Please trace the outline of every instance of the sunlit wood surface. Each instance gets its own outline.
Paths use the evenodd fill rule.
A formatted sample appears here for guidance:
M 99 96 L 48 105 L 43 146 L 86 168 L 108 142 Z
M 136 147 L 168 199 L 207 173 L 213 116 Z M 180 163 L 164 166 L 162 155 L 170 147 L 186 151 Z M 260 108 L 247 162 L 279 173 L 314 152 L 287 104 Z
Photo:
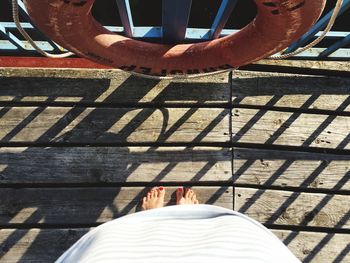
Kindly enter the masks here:
M 241 71 L 190 80 L 162 81 L 138 78 L 125 73 L 112 70 L 52 70 L 0 69 L 0 262 L 52 262 L 91 228 L 121 216 L 139 211 L 141 199 L 150 187 L 160 185 L 167 187 L 166 204 L 173 205 L 176 186 L 192 187 L 196 192 L 200 202 L 236 210 L 248 215 L 270 228 L 303 262 L 332 263 L 350 261 L 350 78 Z

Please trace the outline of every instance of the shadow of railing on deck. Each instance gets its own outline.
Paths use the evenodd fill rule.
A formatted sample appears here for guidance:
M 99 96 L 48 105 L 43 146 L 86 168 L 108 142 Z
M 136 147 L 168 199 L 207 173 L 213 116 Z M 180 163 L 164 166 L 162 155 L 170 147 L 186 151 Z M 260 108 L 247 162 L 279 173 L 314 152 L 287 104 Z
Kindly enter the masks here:
M 89 213 L 79 215 L 79 223 L 89 225 L 111 219 L 133 211 L 147 190 L 143 188 L 133 193 L 134 199 L 125 199 L 124 205 L 118 205 L 118 197 L 123 194 L 114 182 L 146 183 L 137 179 L 146 176 L 153 185 L 160 181 L 173 183 L 206 181 L 220 171 L 215 168 L 230 160 L 231 156 L 229 152 L 220 153 L 211 147 L 193 147 L 205 143 L 223 143 L 225 136 L 218 128 L 222 122 L 228 120 L 229 110 L 218 110 L 194 133 L 197 120 L 206 120 L 194 116 L 201 113 L 199 108 L 204 105 L 224 105 L 228 97 L 227 86 L 207 83 L 165 84 L 151 80 L 145 80 L 129 77 L 115 87 L 106 80 L 92 80 L 95 84 L 91 86 L 91 80 L 69 80 L 51 96 L 55 79 L 48 88 L 38 85 L 36 89 L 11 89 L 12 94 L 5 94 L 9 89 L 0 91 L 0 96 L 10 96 L 13 104 L 17 101 L 29 100 L 28 96 L 38 96 L 50 104 L 66 109 L 55 113 L 58 119 L 51 119 L 49 107 L 36 107 L 17 117 L 19 121 L 4 133 L 1 142 L 5 143 L 24 140 L 26 142 L 41 143 L 43 147 L 16 148 L 19 152 L 0 152 L 1 179 L 2 184 L 16 184 L 36 178 L 32 185 L 40 183 L 53 187 L 56 183 L 59 189 L 74 183 L 78 185 L 64 197 L 60 191 L 43 205 L 37 204 L 36 210 L 26 212 L 27 218 L 18 216 L 31 206 L 28 201 L 31 195 L 37 194 L 37 198 L 44 194 L 30 192 L 20 198 L 21 190 L 13 190 L 13 198 L 6 202 L 16 204 L 10 207 L 0 206 L 4 214 L 1 224 L 8 225 L 18 222 L 29 225 L 54 224 L 49 214 L 55 209 L 49 207 L 54 201 L 59 204 L 65 199 L 72 200 L 81 199 L 74 205 L 87 205 L 80 210 Z M 233 104 L 256 104 L 256 96 L 267 96 L 260 109 L 255 107 L 256 112 L 243 121 L 241 126 L 235 128 L 235 120 L 240 117 L 241 109 L 233 118 L 234 124 L 232 141 L 237 145 L 242 142 L 251 143 L 253 138 L 257 144 L 271 148 L 259 157 L 241 159 L 242 163 L 234 172 L 234 183 L 246 174 L 260 177 L 265 168 L 254 170 L 254 162 L 262 160 L 282 158 L 268 156 L 275 151 L 269 146 L 288 145 L 285 134 L 307 113 L 324 114 L 313 107 L 324 95 L 339 95 L 339 105 L 331 110 L 343 111 L 349 107 L 349 85 L 341 85 L 329 90 L 331 83 L 328 79 L 303 77 L 297 83 L 288 77 L 282 78 L 271 77 L 257 81 L 258 86 L 248 87 L 247 83 L 256 83 L 256 78 L 235 80 Z M 279 180 L 299 161 L 307 159 L 304 154 L 284 159 L 258 187 L 290 187 L 301 188 L 306 192 L 315 187 L 323 188 L 315 183 L 333 162 L 350 160 L 346 157 L 323 157 L 311 167 L 297 185 L 281 184 Z M 305 141 L 289 141 L 297 147 L 326 147 L 340 149 L 348 147 L 350 136 L 341 132 L 336 141 L 322 137 L 335 122 L 337 113 L 328 116 L 325 112 L 325 117 L 306 134 L 293 136 Z M 289 114 L 275 123 L 270 135 L 263 137 L 264 130 L 256 128 L 269 111 L 266 107 L 287 107 Z M 268 225 L 280 224 L 287 209 L 300 198 L 301 193 L 295 192 L 282 201 L 275 210 L 262 220 Z M 304 227 L 314 224 L 312 220 L 332 201 L 333 195 L 325 195 L 313 208 L 306 212 L 304 217 L 294 225 Z M 113 185 L 101 198 L 101 202 L 91 205 L 89 193 L 79 190 L 79 184 L 85 186 L 108 187 Z M 17 230 L 6 237 L 0 244 L 4 254 L 27 234 L 27 230 Z M 303 262 L 311 262 L 335 235 L 329 232 L 305 257 Z M 19 259 L 24 260 L 33 254 L 47 237 L 44 232 L 38 234 Z M 248 214 L 265 194 L 266 190 L 258 190 L 238 210 Z M 226 193 L 230 179 L 227 174 L 222 177 L 227 181 L 207 198 L 207 203 L 214 203 Z M 340 180 L 326 191 L 348 191 L 349 173 L 344 172 Z M 300 107 L 304 110 L 291 109 L 293 105 L 284 102 L 285 96 L 300 94 L 303 101 Z M 99 107 L 88 109 L 63 102 L 67 98 L 91 107 L 94 102 L 102 103 Z M 57 244 L 61 248 L 53 252 L 57 256 L 79 238 L 78 234 L 68 237 L 67 247 Z M 0 109 L 1 119 L 16 118 L 16 112 L 11 113 L 12 107 Z M 349 221 L 349 211 L 345 213 L 332 227 L 339 229 Z M 173 151 L 167 151 L 155 145 L 180 142 L 183 147 L 172 147 Z M 291 82 L 304 88 L 284 89 L 278 84 Z M 292 232 L 283 239 L 289 245 L 297 236 L 299 232 Z M 128 144 L 149 146 L 138 152 L 132 151 Z M 59 219 L 62 225 L 72 225 L 73 216 Z M 349 248 L 345 247 L 333 261 L 340 262 Z M 176 170 L 186 174 L 187 179 L 174 179 Z M 46 128 L 42 129 L 37 124 L 46 113 Z M 37 134 L 31 134 L 29 128 L 37 125 Z M 191 168 L 180 166 L 190 158 Z M 143 166 L 152 171 L 149 175 L 142 174 Z M 172 113 L 174 105 L 181 105 L 177 114 Z M 350 82 L 343 79 L 334 79 L 337 84 Z M 174 104 L 169 108 L 159 106 L 165 103 Z M 14 181 L 12 176 L 20 173 L 21 177 Z M 156 121 L 154 126 L 148 126 L 150 119 Z M 250 133 L 254 135 L 245 141 L 245 136 Z M 60 206 L 63 210 L 70 205 L 66 203 Z M 80 219 L 90 215 L 86 222 Z M 319 83 L 326 80 L 325 84 L 313 85 Z M 116 177 L 115 168 L 120 172 Z M 118 157 L 118 166 L 114 161 Z M 152 156 L 152 163 L 147 156 Z M 51 174 L 45 179 L 44 174 Z M 123 106 L 127 108 L 114 110 Z M 313 111 L 307 112 L 312 107 Z
M 283 190 L 286 186 L 288 190 L 299 188 L 299 191 L 310 192 L 310 189 L 319 188 L 329 194 L 324 196 L 315 204 L 308 204 L 298 207 L 292 205 L 301 199 L 302 193 L 294 191 L 291 195 L 286 192 L 287 198 L 282 196 L 280 201 L 269 200 L 278 207 L 269 204 L 267 209 L 274 209 L 271 213 L 267 213 L 266 218 L 257 215 L 256 209 L 265 209 L 263 202 L 270 202 L 266 197 L 267 190 L 258 190 L 239 207 L 239 212 L 251 214 L 267 225 L 284 225 L 288 223 L 297 227 L 305 227 L 309 226 L 331 228 L 338 230 L 348 225 L 350 217 L 350 209 L 345 205 L 342 211 L 338 211 L 338 215 L 328 215 L 323 210 L 334 198 L 333 193 L 350 192 L 349 184 L 350 176 L 349 164 L 350 157 L 345 155 L 331 155 L 316 153 L 307 153 L 281 151 L 280 146 L 294 146 L 304 148 L 315 147 L 330 148 L 338 150 L 349 149 L 350 135 L 349 131 L 350 117 L 350 79 L 315 77 L 276 77 L 236 79 L 233 85 L 233 102 L 237 109 L 233 111 L 233 143 L 239 146 L 239 143 L 253 143 L 268 146 L 267 150 L 261 151 L 260 155 L 249 156 L 253 151 L 245 153 L 242 149 L 243 157 L 238 154 L 234 154 L 234 184 L 240 184 L 241 177 L 256 179 L 243 180 L 244 184 L 253 185 L 257 183 L 259 187 L 278 189 Z M 330 241 L 335 236 L 334 231 L 329 232 L 305 255 L 299 254 L 303 257 L 303 262 L 311 262 Z M 322 174 L 330 167 L 332 162 L 344 162 L 337 165 L 342 169 L 335 174 L 339 180 L 322 187 Z M 308 166 L 306 172 L 296 167 L 301 160 L 307 162 L 313 160 L 313 170 Z M 240 114 L 250 105 L 254 105 L 255 113 L 251 113 L 242 122 Z M 284 243 L 288 245 L 300 234 L 293 231 L 284 238 Z M 334 263 L 339 262 L 344 258 L 344 251 L 348 250 L 346 243 L 345 248 L 339 247 L 339 255 L 335 255 Z M 307 114 L 315 114 L 317 121 L 301 124 Z M 324 225 L 316 220 L 322 214 L 332 219 L 328 222 L 323 221 Z M 297 182 L 293 182 L 293 171 L 302 174 Z M 346 122 L 338 122 L 339 114 L 346 118 Z M 235 168 L 235 159 L 241 159 L 239 165 Z M 275 115 L 268 115 L 272 110 L 277 110 Z M 285 174 L 292 175 L 288 182 Z M 288 212 L 290 206 L 297 210 Z M 273 168 L 268 167 L 271 162 L 275 164 Z M 260 163 L 260 169 L 257 168 L 256 162 Z M 272 116 L 274 120 L 268 120 Z
M 11 188 L 3 188 L 6 198 L 0 205 L 0 224 L 7 227 L 59 227 L 90 226 L 133 212 L 146 192 L 146 188 L 135 186 L 131 197 L 118 186 L 128 182 L 138 185 L 156 185 L 160 182 L 171 182 L 175 185 L 184 182 L 195 185 L 199 181 L 209 181 L 216 175 L 226 178 L 201 202 L 216 203 L 224 195 L 232 182 L 230 165 L 232 156 L 228 147 L 226 151 L 210 147 L 194 147 L 204 142 L 216 144 L 229 143 L 229 133 L 218 129 L 223 121 L 228 128 L 229 110 L 223 108 L 214 112 L 208 118 L 198 107 L 208 104 L 222 104 L 228 106 L 229 84 L 195 83 L 175 84 L 141 79 L 127 76 L 124 80 L 82 79 L 51 79 L 29 78 L 20 80 L 13 78 L 2 79 L 4 88 L 0 90 L 0 95 L 5 101 L 6 107 L 1 109 L 0 114 L 3 126 L 1 143 L 5 146 L 0 152 L 1 184 Z M 47 234 L 44 229 L 33 237 L 27 229 L 6 232 L 0 243 L 0 259 L 18 243 L 22 242 L 23 253 L 18 252 L 14 253 L 18 261 L 26 261 L 36 253 L 41 253 L 36 259 L 47 256 L 45 251 L 40 250 L 40 244 L 47 241 Z M 64 232 L 66 236 L 53 245 L 51 260 L 59 255 L 85 232 L 73 235 L 69 232 Z M 161 148 L 156 145 L 169 143 L 184 145 L 179 147 Z M 167 102 L 182 105 L 178 109 L 162 107 Z M 150 181 L 143 179 L 143 170 L 148 168 L 151 172 L 145 175 Z M 175 176 L 175 171 L 183 172 L 179 181 Z M 215 168 L 223 163 L 229 163 L 228 168 Z M 190 163 L 181 169 L 181 164 Z M 23 189 L 15 189 L 17 184 Z M 97 193 L 101 186 L 104 190 Z M 223 177 L 219 172 L 225 172 Z

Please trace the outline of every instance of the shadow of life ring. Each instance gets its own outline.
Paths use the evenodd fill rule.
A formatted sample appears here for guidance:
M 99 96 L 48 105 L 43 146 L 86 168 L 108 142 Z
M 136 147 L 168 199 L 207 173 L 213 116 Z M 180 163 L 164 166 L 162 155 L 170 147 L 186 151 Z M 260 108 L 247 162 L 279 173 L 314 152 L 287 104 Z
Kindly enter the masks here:
M 132 39 L 111 32 L 106 29 L 93 18 L 91 11 L 95 0 L 24 0 L 30 16 L 37 27 L 58 44 L 80 56 L 111 67 L 152 76 L 186 75 L 206 73 L 236 68 L 267 57 L 284 49 L 294 41 L 301 37 L 317 20 L 321 14 L 325 5 L 326 0 L 255 0 L 257 7 L 257 15 L 253 21 L 237 33 L 224 37 L 201 43 L 169 45 L 150 43 Z

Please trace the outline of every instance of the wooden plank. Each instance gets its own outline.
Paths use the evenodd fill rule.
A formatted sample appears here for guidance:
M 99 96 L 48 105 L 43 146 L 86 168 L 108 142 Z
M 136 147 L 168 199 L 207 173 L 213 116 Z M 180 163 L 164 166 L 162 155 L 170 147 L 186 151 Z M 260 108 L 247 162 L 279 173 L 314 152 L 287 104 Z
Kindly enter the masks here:
M 87 228 L 79 228 L 75 229 L 28 229 L 24 230 L 14 229 L 0 229 L 0 260 L 7 263 L 22 262 L 24 263 L 29 262 L 34 263 L 53 262 L 90 229 Z
M 0 77 L 27 77 L 50 78 L 74 78 L 85 78 L 89 79 L 94 78 L 102 79 L 107 78 L 113 78 L 119 75 L 119 76 L 124 74 L 129 75 L 131 74 L 118 69 L 96 69 L 74 68 L 27 68 L 25 67 L 17 68 L 0 67 Z
M 235 105 L 252 105 L 282 107 L 286 107 L 300 109 L 313 109 L 330 110 L 340 112 L 350 112 L 350 78 L 342 78 L 319 76 L 309 76 L 293 74 L 258 72 L 235 71 L 233 77 L 232 100 Z
M 23 224 L 47 224 L 62 225 L 102 223 L 126 214 L 132 213 L 140 209 L 141 201 L 144 196 L 150 188 L 136 187 L 93 187 L 89 188 L 22 188 L 18 189 L 12 188 L 0 188 L 0 194 L 2 201 L 0 204 L 0 225 Z M 197 194 L 200 203 L 212 204 L 228 208 L 233 210 L 233 191 L 232 187 L 226 186 L 220 187 L 192 187 Z M 167 204 L 174 204 L 176 187 L 167 187 L 165 200 Z
M 289 151 L 234 148 L 233 157 L 234 182 L 237 184 L 260 185 L 267 187 L 275 186 L 284 187 L 297 187 L 300 189 L 325 189 L 337 191 L 339 190 L 350 191 L 350 155 L 337 155 L 316 153 Z
M 0 68 L 0 78 L 10 78 L 14 77 L 25 78 L 52 78 L 71 79 L 75 79 L 79 78 L 84 79 L 126 79 L 130 77 L 134 77 L 140 80 L 145 80 L 146 78 L 136 76 L 124 71 L 117 69 L 102 69 L 68 68 L 70 69 L 64 68 Z M 228 72 L 222 73 L 211 75 L 192 78 L 178 78 L 171 80 L 171 82 L 188 83 L 199 83 L 206 82 L 221 83 L 228 82 L 228 77 L 229 73 Z
M 340 234 L 316 232 L 307 232 L 303 231 L 299 232 L 282 230 L 272 230 L 273 233 L 284 242 L 293 253 L 303 262 L 317 263 L 342 262 L 350 262 L 350 255 L 349 251 L 350 235 L 348 234 Z
M 115 183 L 128 182 L 170 182 L 209 181 L 232 182 L 231 162 L 232 153 L 230 148 L 208 147 L 44 147 L 12 147 L 10 148 L 0 148 L 0 184 L 7 184 L 26 183 L 30 184 L 43 183 L 88 183 L 111 182 Z
M 53 262 L 62 254 L 76 241 L 82 236 L 90 230 L 87 228 L 80 228 L 76 229 L 28 229 L 24 230 L 14 229 L 4 229 L 0 230 L 0 243 L 1 245 L 0 256 L 4 262 Z M 346 234 L 338 234 L 307 232 L 295 232 L 283 230 L 273 230 L 273 233 L 278 236 L 281 240 L 286 242 L 290 250 L 303 262 L 318 263 L 341 262 L 350 262 L 350 255 L 348 245 L 350 241 L 350 235 Z
M 233 141 L 243 143 L 253 143 L 269 145 L 286 145 L 291 146 L 314 147 L 340 149 L 350 149 L 350 117 L 346 116 L 338 116 L 318 114 L 308 114 L 293 112 L 272 111 L 251 109 L 242 109 L 233 109 Z
M 0 142 L 37 142 L 46 143 L 50 142 L 71 143 L 139 143 L 188 142 L 192 143 L 203 142 L 225 142 L 230 141 L 229 130 L 229 109 L 205 108 L 93 108 L 67 107 L 13 107 L 11 108 L 0 108 Z
M 329 70 L 346 71 L 350 72 L 350 63 L 347 61 L 326 61 L 318 60 L 320 61 L 310 60 L 281 60 L 265 59 L 254 63 L 256 65 L 260 65 L 281 66 L 289 67 L 304 68 L 316 69 Z
M 40 70 L 17 70 L 23 74 L 18 76 L 4 77 L 0 78 L 0 102 L 24 102 L 28 103 L 33 102 L 44 102 L 49 104 L 53 102 L 100 103 L 123 104 L 123 105 L 144 103 L 153 104 L 167 104 L 174 103 L 185 104 L 194 103 L 203 105 L 219 103 L 229 103 L 230 99 L 230 86 L 228 78 L 228 73 L 194 79 L 180 80 L 154 80 L 132 76 L 128 73 L 118 71 L 113 74 L 107 74 L 102 70 L 83 70 L 79 71 L 49 70 L 48 72 Z
M 239 187 L 235 189 L 235 210 L 239 211 L 255 219 L 264 224 L 273 225 L 271 224 L 294 226 L 301 226 L 324 227 L 339 229 L 350 229 L 350 212 L 349 207 L 350 199 L 350 195 L 338 195 L 310 193 L 270 190 L 261 190 Z

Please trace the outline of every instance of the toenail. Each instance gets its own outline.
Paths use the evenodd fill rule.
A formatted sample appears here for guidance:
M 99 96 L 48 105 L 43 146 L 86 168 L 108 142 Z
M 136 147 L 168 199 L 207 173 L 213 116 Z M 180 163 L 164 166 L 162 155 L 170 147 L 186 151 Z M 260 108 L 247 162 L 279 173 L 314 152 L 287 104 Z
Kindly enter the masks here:
M 179 192 L 182 192 L 183 190 L 182 186 L 181 188 L 180 186 L 178 189 Z
M 162 187 L 158 187 L 160 188 L 158 189 L 162 191 L 164 188 Z

